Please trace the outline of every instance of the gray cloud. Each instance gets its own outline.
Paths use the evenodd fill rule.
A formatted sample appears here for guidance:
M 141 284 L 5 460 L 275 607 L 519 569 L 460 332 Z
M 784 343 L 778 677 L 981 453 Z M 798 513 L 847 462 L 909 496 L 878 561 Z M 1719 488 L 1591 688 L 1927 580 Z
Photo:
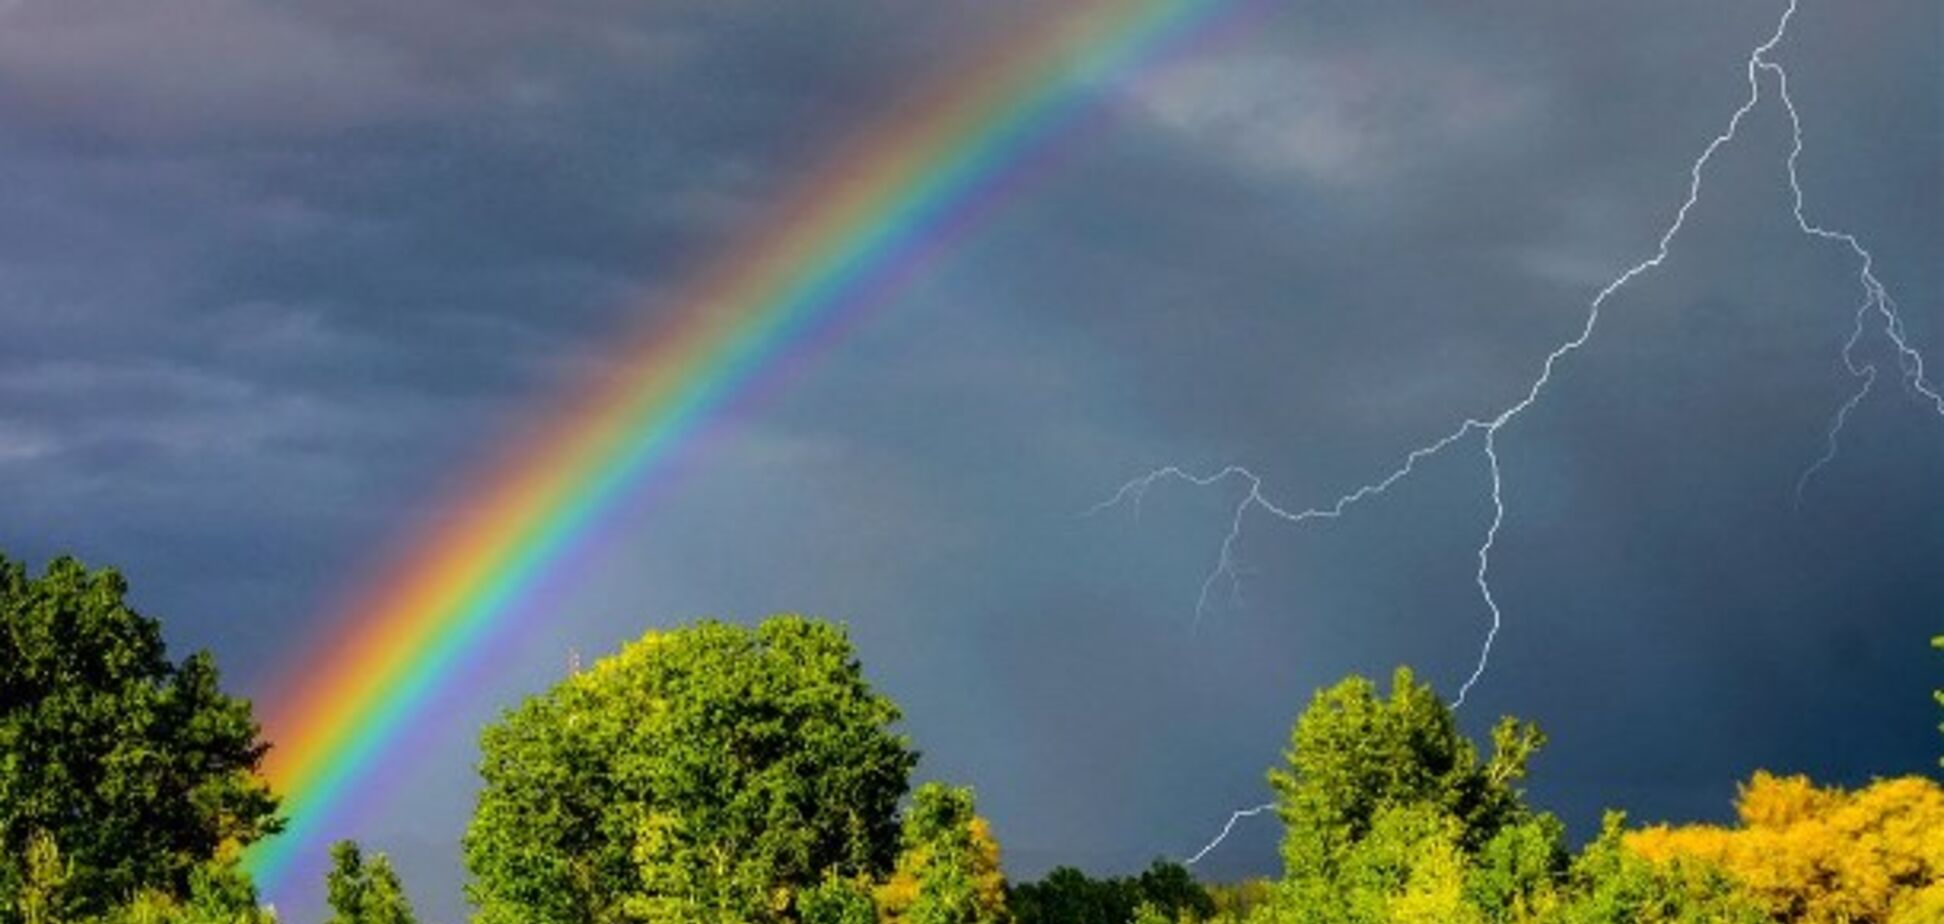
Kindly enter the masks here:
M 1060 861 L 1118 870 L 1197 847 L 1234 805 L 1257 801 L 1292 717 L 1315 685 L 1408 661 L 1448 688 L 1467 672 L 1484 626 L 1470 558 L 1488 511 L 1477 452 L 1454 453 L 1355 517 L 1312 531 L 1250 523 L 1240 595 L 1191 624 L 1233 493 L 1157 491 L 1134 516 L 1077 514 L 1147 465 L 1248 463 L 1292 504 L 1325 501 L 1461 419 L 1511 401 L 1604 280 L 1646 254 L 1682 197 L 1688 165 L 1744 94 L 1740 66 L 1782 5 L 1493 3 L 1459 10 L 1397 4 L 1260 6 L 1237 28 L 1104 90 L 1091 118 L 1065 129 L 1056 161 L 892 306 L 706 443 L 606 530 L 450 711 L 439 745 L 399 768 L 393 805 L 344 826 L 398 857 L 437 920 L 462 918 L 454 844 L 469 807 L 471 731 L 520 694 L 653 625 L 797 609 L 850 620 L 872 674 L 904 703 L 928 773 L 974 783 L 1020 876 Z M 916 82 L 1035 21 L 1036 4 L 426 2 L 70 4 L 23 0 L 0 15 L 0 549 L 36 561 L 63 549 L 122 566 L 179 646 L 212 646 L 246 689 L 265 689 L 321 611 L 428 521 L 462 476 L 606 355 L 611 339 L 668 312 L 684 280 L 769 219 L 770 203 Z M 1582 831 L 1606 802 L 1655 818 L 1721 815 L 1738 776 L 1759 765 L 1846 780 L 1929 767 L 1944 513 L 1941 427 L 1887 387 L 1859 411 L 1841 457 L 1795 512 L 1792 487 L 1848 386 L 1835 359 L 1857 294 L 1842 254 L 1790 235 L 1781 172 L 1787 129 L 1770 106 L 1722 156 L 1672 261 L 1628 292 L 1543 405 L 1504 434 L 1509 516 L 1496 567 L 1509 625 L 1465 720 L 1531 714 L 1554 735 L 1533 789 Z M 1920 2 L 1805 3 L 1784 59 L 1810 136 L 1801 169 L 1817 220 L 1863 233 L 1927 355 L 1944 356 L 1944 204 L 1935 13 Z M 1255 825 L 1209 864 L 1221 876 L 1273 870 L 1274 825 Z

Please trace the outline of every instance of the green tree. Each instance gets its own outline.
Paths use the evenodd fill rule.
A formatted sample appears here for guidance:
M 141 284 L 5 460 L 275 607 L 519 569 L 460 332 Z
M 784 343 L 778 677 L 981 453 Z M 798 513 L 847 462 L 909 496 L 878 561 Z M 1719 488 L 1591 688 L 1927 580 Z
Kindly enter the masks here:
M 803 892 L 798 901 L 798 910 L 802 924 L 878 924 L 878 912 L 871 883 L 866 880 L 841 878 L 831 873 L 817 886 Z
M 44 832 L 38 832 L 29 841 L 18 874 L 20 880 L 6 884 L 17 919 L 23 924 L 54 924 L 61 920 L 63 891 L 70 876 L 69 864 L 62 858 L 54 840 Z
M 890 727 L 901 717 L 895 704 L 869 687 L 842 628 L 793 616 L 778 616 L 750 629 L 711 621 L 647 636 L 508 713 L 482 735 L 482 792 L 463 847 L 480 924 L 561 924 L 616 921 L 759 922 L 799 920 L 798 897 L 828 879 L 874 879 L 890 869 L 898 848 L 897 805 L 917 756 Z
M 1430 803 L 1386 805 L 1375 812 L 1367 833 L 1341 854 L 1333 875 L 1322 892 L 1330 919 L 1373 924 L 1475 924 L 1481 917 L 1463 898 L 1466 859 L 1459 845 L 1460 826 L 1456 819 Z
M 0 557 L 0 884 L 25 882 L 33 844 L 43 837 L 59 849 L 65 881 L 47 906 L 65 916 L 98 915 L 146 890 L 174 899 L 188 898 L 194 874 L 227 852 L 277 830 L 276 802 L 255 771 L 266 749 L 247 701 L 221 692 L 213 658 L 199 651 L 179 664 L 169 661 L 158 624 L 127 607 L 125 581 L 114 570 L 90 570 L 70 558 L 56 559 L 38 579 L 17 564 Z M 0 903 L 0 924 L 24 921 L 14 903 Z
M 385 854 L 376 854 L 367 861 L 356 843 L 346 840 L 333 845 L 330 852 L 332 864 L 326 880 L 326 899 L 333 913 L 326 924 L 416 924 L 416 919 L 398 878 Z
M 1535 859 L 1558 856 L 1557 825 L 1528 810 L 1516 786 L 1544 739 L 1536 727 L 1507 717 L 1492 730 L 1493 752 L 1486 760 L 1459 730 L 1450 707 L 1403 667 L 1394 674 L 1389 697 L 1380 696 L 1371 681 L 1355 676 L 1317 694 L 1295 723 L 1284 765 L 1269 774 L 1286 828 L 1283 850 L 1286 874 L 1271 916 L 1278 921 L 1325 924 L 1351 921 L 1470 920 L 1487 913 L 1477 902 L 1491 895 L 1500 907 L 1542 888 L 1559 861 Z M 1519 844 L 1520 861 L 1501 855 L 1515 852 L 1512 843 L 1488 851 L 1503 831 L 1532 823 L 1521 838 L 1555 839 L 1549 843 Z M 1493 856 L 1498 874 L 1481 878 L 1474 867 L 1479 854 Z M 1514 871 L 1534 879 L 1515 883 L 1497 881 Z
M 1564 900 L 1554 912 L 1538 918 L 1546 924 L 1765 924 L 1771 919 L 1730 877 L 1709 864 L 1684 859 L 1656 862 L 1643 858 L 1624 845 L 1624 814 L 1612 811 L 1606 816 L 1602 833 L 1572 864 Z
M 912 804 L 904 819 L 901 850 L 894 873 L 878 894 L 881 919 L 888 924 L 1000 924 L 1008 920 L 1004 879 L 1000 867 L 998 848 L 983 819 L 977 817 L 971 790 L 929 782 L 915 791 Z
M 1207 889 L 1197 881 L 1187 867 L 1179 863 L 1163 859 L 1155 859 L 1149 867 L 1132 880 L 1132 886 L 1140 901 L 1153 906 L 1171 920 L 1203 921 L 1213 918 L 1217 911 L 1215 901 Z
M 1143 872 L 1135 876 L 1094 879 L 1071 867 L 1057 867 L 1038 882 L 1021 884 L 1010 891 L 1009 906 L 1017 924 L 1125 924 L 1138 915 L 1143 904 L 1170 920 L 1204 921 L 1216 918 L 1219 910 L 1215 896 L 1180 863 L 1158 858 Z
M 101 916 L 87 919 L 85 924 L 276 924 L 275 915 L 257 905 L 254 887 L 237 863 L 234 855 L 226 855 L 199 867 L 191 873 L 188 896 L 175 896 L 155 890 L 145 890 Z
M 1267 907 L 1273 899 L 1275 888 L 1274 880 L 1259 877 L 1244 879 L 1236 882 L 1210 885 L 1203 887 L 1212 901 L 1214 910 L 1209 919 L 1230 924 L 1248 919 L 1259 909 Z
M 1061 865 L 1051 870 L 1038 881 L 1022 883 L 1013 887 L 1009 893 L 1008 904 L 1018 924 L 1126 924 L 1136 904 L 1116 880 L 1095 880 L 1076 868 Z
M 1471 860 L 1464 887 L 1468 903 L 1477 908 L 1487 922 L 1506 924 L 1542 919 L 1557 908 L 1561 900 L 1559 889 L 1569 863 L 1563 826 L 1555 816 L 1539 813 L 1501 828 Z

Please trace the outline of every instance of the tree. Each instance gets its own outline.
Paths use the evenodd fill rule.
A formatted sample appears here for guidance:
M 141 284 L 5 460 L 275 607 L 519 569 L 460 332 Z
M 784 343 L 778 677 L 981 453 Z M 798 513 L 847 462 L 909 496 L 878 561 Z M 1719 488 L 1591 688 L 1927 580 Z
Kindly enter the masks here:
M 1460 845 L 1461 827 L 1456 818 L 1427 801 L 1414 804 L 1386 806 L 1375 811 L 1368 833 L 1342 854 L 1327 888 L 1317 890 L 1339 920 L 1383 924 L 1482 924 L 1482 916 L 1465 900 L 1464 887 L 1467 859 Z
M 240 868 L 234 855 L 227 855 L 200 867 L 192 873 L 187 897 L 171 895 L 154 890 L 146 890 L 101 916 L 87 919 L 86 924 L 276 924 L 275 914 L 258 906 L 254 886 Z
M 1246 920 L 1255 914 L 1258 909 L 1266 908 L 1274 898 L 1275 882 L 1266 878 L 1250 878 L 1239 881 L 1223 884 L 1212 884 L 1204 887 L 1205 892 L 1212 900 L 1213 912 L 1208 918 L 1229 924 Z
M 557 924 L 635 920 L 771 922 L 801 920 L 800 897 L 830 880 L 876 879 L 890 869 L 898 848 L 897 805 L 917 756 L 891 728 L 901 713 L 867 683 L 842 628 L 793 616 L 778 616 L 753 629 L 707 621 L 676 631 L 650 634 L 508 713 L 482 735 L 482 793 L 463 845 L 480 924 Z
M 1396 670 L 1387 699 L 1365 678 L 1353 677 L 1318 693 L 1295 723 L 1284 765 L 1269 774 L 1286 828 L 1283 852 L 1286 873 L 1271 916 L 1280 921 L 1336 924 L 1343 921 L 1470 920 L 1481 898 L 1509 905 L 1515 896 L 1541 892 L 1563 863 L 1556 822 L 1528 810 L 1516 786 L 1544 739 L 1535 726 L 1506 717 L 1492 730 L 1493 755 L 1481 761 L 1473 744 L 1458 729 L 1451 709 L 1406 668 Z M 1480 880 L 1472 868 L 1481 853 L 1494 858 L 1496 880 Z M 1516 843 L 1497 839 L 1510 829 L 1519 829 Z M 1500 881 L 1514 872 L 1526 878 L 1516 882 Z
M 904 818 L 901 851 L 892 877 L 879 891 L 880 919 L 887 924 L 1002 924 L 1008 920 L 1004 877 L 1000 867 L 998 846 L 984 820 L 975 814 L 972 791 L 929 782 L 915 791 L 912 806 Z
M 332 867 L 327 875 L 326 886 L 327 901 L 333 912 L 326 924 L 416 924 L 416 919 L 398 878 L 385 854 L 376 854 L 367 862 L 356 842 L 346 840 L 333 845 L 331 852 Z
M 222 693 L 215 663 L 206 652 L 195 653 L 179 664 L 169 661 L 158 624 L 126 606 L 126 583 L 114 570 L 90 570 L 71 558 L 55 559 L 37 579 L 20 565 L 0 558 L 0 884 L 25 882 L 37 843 L 59 852 L 64 880 L 46 911 L 64 917 L 96 916 L 144 891 L 170 899 L 188 899 L 195 874 L 227 853 L 279 829 L 275 799 L 255 772 L 266 749 L 247 701 Z M 0 924 L 25 920 L 12 903 L 0 903 Z
M 1203 921 L 1213 918 L 1217 911 L 1215 901 L 1207 889 L 1197 881 L 1187 867 L 1180 863 L 1164 859 L 1155 859 L 1150 866 L 1131 881 L 1132 888 L 1139 901 L 1151 905 L 1171 920 Z
M 1170 920 L 1204 921 L 1215 918 L 1220 910 L 1210 890 L 1197 882 L 1185 865 L 1159 858 L 1137 876 L 1094 879 L 1071 867 L 1057 867 L 1038 882 L 1016 885 L 1009 894 L 1009 907 L 1017 924 L 1126 924 L 1138 915 L 1143 905 Z
M 1814 786 L 1806 777 L 1757 773 L 1741 790 L 1737 805 L 1741 828 L 1707 826 L 1655 827 L 1626 835 L 1626 846 L 1641 857 L 1662 863 L 1685 859 L 1717 866 L 1742 882 L 1750 896 L 1775 919 L 1814 924 L 1873 924 L 1916 918 L 1913 909 L 1937 904 L 1944 889 L 1944 787 L 1920 776 L 1883 780 L 1855 792 Z
M 878 924 L 878 909 L 874 898 L 872 885 L 868 880 L 839 878 L 832 872 L 817 886 L 804 892 L 797 903 L 802 924 Z
M 1552 815 L 1541 813 L 1501 828 L 1471 860 L 1464 887 L 1468 902 L 1481 912 L 1485 920 L 1502 924 L 1546 919 L 1561 903 L 1561 884 L 1568 863 L 1563 825 Z
M 1718 867 L 1692 858 L 1675 858 L 1656 864 L 1627 847 L 1623 813 L 1609 812 L 1604 821 L 1602 833 L 1573 863 L 1564 899 L 1556 912 L 1538 918 L 1546 924 L 1767 924 L 1770 920 L 1761 907 Z
M 1136 903 L 1115 879 L 1095 880 L 1076 868 L 1061 866 L 1051 870 L 1039 881 L 1018 884 L 1009 893 L 1008 904 L 1018 924 L 1126 924 Z
M 7 892 L 11 897 L 14 912 L 21 924 L 53 924 L 60 920 L 60 909 L 63 890 L 71 874 L 69 864 L 61 857 L 58 847 L 50 836 L 40 831 L 29 841 L 20 867 L 18 882 L 8 884 Z

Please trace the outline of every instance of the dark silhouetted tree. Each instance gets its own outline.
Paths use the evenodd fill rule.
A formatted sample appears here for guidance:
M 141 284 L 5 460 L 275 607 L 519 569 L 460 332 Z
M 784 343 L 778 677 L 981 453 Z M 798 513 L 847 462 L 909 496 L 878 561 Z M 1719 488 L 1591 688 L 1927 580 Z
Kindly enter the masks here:
M 1159 858 L 1137 876 L 1094 879 L 1071 867 L 1057 867 L 1039 881 L 1018 885 L 1010 892 L 1009 906 L 1018 924 L 1127 924 L 1146 908 L 1149 916 L 1158 915 L 1172 921 L 1213 919 L 1219 910 L 1215 899 L 1184 865 Z
M 63 918 L 101 914 L 143 892 L 165 900 L 187 900 L 196 875 L 227 875 L 211 866 L 234 856 L 236 849 L 278 829 L 276 802 L 255 771 L 266 749 L 247 701 L 222 692 L 213 658 L 200 651 L 178 664 L 168 660 L 158 624 L 127 607 L 125 581 L 113 570 L 90 570 L 70 558 L 56 559 L 35 579 L 21 565 L 0 558 L 0 885 L 26 882 L 36 851 L 55 851 L 62 861 L 60 888 L 47 897 L 47 912 Z M 23 920 L 20 912 L 0 903 L 0 922 Z

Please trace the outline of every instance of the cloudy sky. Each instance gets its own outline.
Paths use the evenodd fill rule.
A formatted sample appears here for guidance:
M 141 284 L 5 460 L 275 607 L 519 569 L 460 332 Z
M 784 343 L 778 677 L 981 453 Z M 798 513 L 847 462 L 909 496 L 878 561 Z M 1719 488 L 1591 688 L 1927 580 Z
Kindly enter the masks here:
M 927 775 L 973 784 L 1018 877 L 1064 862 L 1107 873 L 1194 851 L 1235 807 L 1259 802 L 1292 718 L 1316 685 L 1409 662 L 1448 692 L 1469 674 L 1489 618 L 1471 578 L 1491 499 L 1477 442 L 1455 446 L 1351 518 L 1294 528 L 1251 515 L 1237 547 L 1242 581 L 1194 611 L 1241 487 L 1158 486 L 1134 509 L 1079 514 L 1151 467 L 1250 465 L 1278 504 L 1321 504 L 1393 468 L 1411 448 L 1516 401 L 1604 283 L 1649 255 L 1686 194 L 1690 164 L 1747 96 L 1746 55 L 1772 32 L 1785 1 L 1417 4 L 1243 1 L 1212 29 L 1099 86 L 1032 179 L 886 309 L 706 445 L 677 484 L 615 526 L 611 540 L 545 603 L 540 627 L 460 700 L 343 831 L 395 856 L 432 919 L 463 918 L 456 842 L 471 806 L 473 730 L 515 699 L 652 627 L 794 609 L 849 621 L 871 676 L 903 704 Z M 390 557 L 468 475 L 632 332 L 676 307 L 667 294 L 765 221 L 800 179 L 932 73 L 1002 51 L 1045 20 L 1034 2 L 345 0 L 0 0 L 0 551 L 36 565 L 63 551 L 122 568 L 178 649 L 211 648 L 245 693 L 307 666 L 320 613 Z M 1840 454 L 1796 503 L 1794 486 L 1852 385 L 1838 358 L 1861 294 L 1850 254 L 1795 233 L 1785 170 L 1790 128 L 1773 85 L 1720 152 L 1668 260 L 1614 297 L 1597 335 L 1499 440 L 1507 514 L 1493 567 L 1505 623 L 1492 665 L 1462 713 L 1475 729 L 1503 712 L 1536 718 L 1552 736 L 1530 789 L 1584 835 L 1607 804 L 1649 820 L 1722 817 L 1738 778 L 1761 766 L 1845 782 L 1932 768 L 1943 747 L 1928 694 L 1944 673 L 1925 641 L 1944 627 L 1944 421 L 1888 376 L 1852 416 Z M 1812 220 L 1859 234 L 1927 359 L 1944 356 L 1944 10 L 1924 0 L 1805 1 L 1780 48 L 1806 135 L 1799 169 Z M 1259 819 L 1205 863 L 1216 877 L 1273 871 L 1275 825 Z M 1894 364 L 1873 327 L 1858 359 Z

